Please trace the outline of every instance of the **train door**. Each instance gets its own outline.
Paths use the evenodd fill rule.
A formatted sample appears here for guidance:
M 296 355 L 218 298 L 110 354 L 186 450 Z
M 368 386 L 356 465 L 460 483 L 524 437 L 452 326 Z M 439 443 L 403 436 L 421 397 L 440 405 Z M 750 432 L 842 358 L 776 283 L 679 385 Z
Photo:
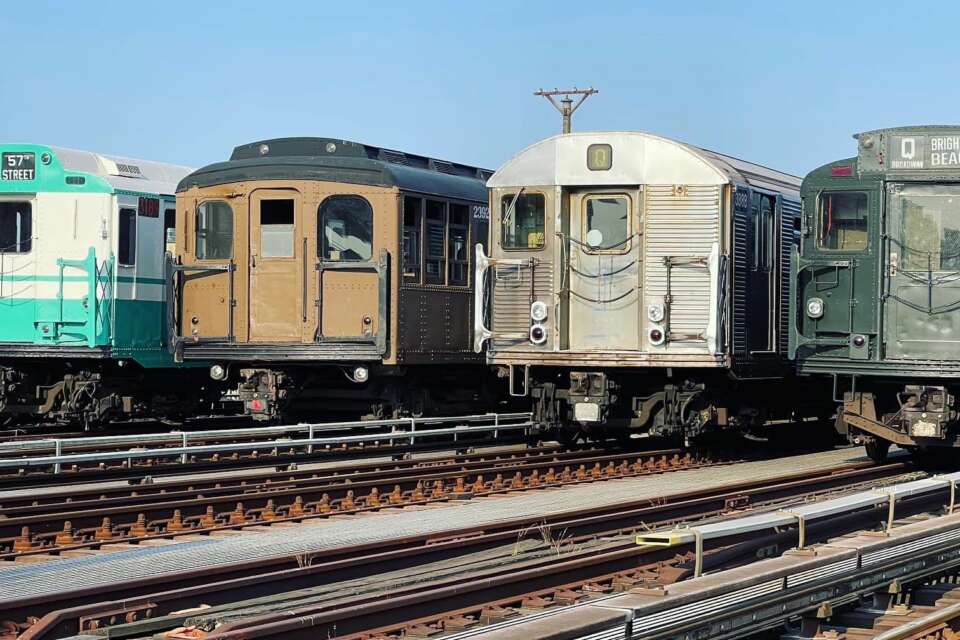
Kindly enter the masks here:
M 887 358 L 908 359 L 960 360 L 960 185 L 895 185 L 887 192 L 887 243 L 885 314 L 886 335 L 884 341 Z
M 771 303 L 774 299 L 776 275 L 776 210 L 775 197 L 754 192 L 752 206 L 753 232 L 753 248 L 749 271 L 748 296 L 749 304 L 747 312 L 748 319 L 747 337 L 748 351 L 754 354 L 774 352 L 774 316 L 777 306 Z
M 569 217 L 569 237 L 565 275 L 569 301 L 568 345 L 571 350 L 591 349 L 638 350 L 640 339 L 639 322 L 641 251 L 640 197 L 638 191 L 600 191 L 569 191 L 566 210 Z
M 370 200 L 360 195 L 346 194 L 332 194 L 322 199 L 317 211 L 316 221 L 319 238 L 319 260 L 316 267 L 319 279 L 319 324 L 316 331 L 319 342 L 370 342 L 383 335 L 381 342 L 385 341 L 387 296 L 386 289 L 387 267 L 384 256 L 374 252 L 374 210 Z M 443 226 L 441 221 L 440 228 L 441 253 L 443 248 Z M 434 208 L 428 207 L 426 214 L 429 223 Z M 433 229 L 428 224 L 426 233 L 433 236 Z M 382 353 L 383 345 L 377 348 Z
M 252 192 L 249 199 L 249 341 L 254 342 L 300 342 L 302 327 L 305 320 L 306 255 L 304 255 L 302 210 L 300 194 L 293 189 L 259 189 Z

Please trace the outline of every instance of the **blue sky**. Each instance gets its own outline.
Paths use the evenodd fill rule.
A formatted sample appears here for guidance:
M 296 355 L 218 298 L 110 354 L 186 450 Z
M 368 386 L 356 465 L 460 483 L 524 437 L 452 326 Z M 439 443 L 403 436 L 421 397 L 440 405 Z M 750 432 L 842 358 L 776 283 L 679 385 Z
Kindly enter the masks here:
M 594 86 L 601 90 L 574 117 L 576 130 L 639 128 L 801 174 L 824 162 L 854 154 L 853 132 L 886 126 L 959 122 L 958 51 L 952 28 L 960 17 L 960 3 L 952 2 L 615 2 L 507 1 L 469 2 L 178 2 L 6 2 L 0 26 L 2 48 L 0 141 L 43 142 L 197 166 L 226 158 L 235 144 L 291 134 L 344 138 L 494 168 L 526 145 L 559 131 L 560 119 L 543 99 L 531 95 L 538 87 Z

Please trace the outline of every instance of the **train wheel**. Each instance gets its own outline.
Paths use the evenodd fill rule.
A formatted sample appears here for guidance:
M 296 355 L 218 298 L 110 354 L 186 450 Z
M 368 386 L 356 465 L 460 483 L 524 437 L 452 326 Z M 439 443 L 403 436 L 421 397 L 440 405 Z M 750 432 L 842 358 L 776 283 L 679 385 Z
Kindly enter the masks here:
M 876 464 L 882 464 L 886 462 L 888 456 L 890 445 L 890 441 L 872 440 L 865 444 L 866 455 Z

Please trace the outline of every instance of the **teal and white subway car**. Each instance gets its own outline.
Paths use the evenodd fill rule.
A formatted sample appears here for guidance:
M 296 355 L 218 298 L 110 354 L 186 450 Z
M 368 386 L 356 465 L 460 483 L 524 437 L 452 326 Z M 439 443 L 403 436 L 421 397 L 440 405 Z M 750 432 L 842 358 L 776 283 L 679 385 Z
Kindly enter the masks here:
M 77 422 L 89 427 L 109 419 L 140 416 L 171 417 L 195 410 L 209 390 L 209 377 L 203 368 L 186 368 L 175 363 L 168 347 L 169 244 L 175 239 L 175 185 L 192 170 L 187 167 L 33 144 L 0 144 L 0 377 L 0 422 L 51 420 Z

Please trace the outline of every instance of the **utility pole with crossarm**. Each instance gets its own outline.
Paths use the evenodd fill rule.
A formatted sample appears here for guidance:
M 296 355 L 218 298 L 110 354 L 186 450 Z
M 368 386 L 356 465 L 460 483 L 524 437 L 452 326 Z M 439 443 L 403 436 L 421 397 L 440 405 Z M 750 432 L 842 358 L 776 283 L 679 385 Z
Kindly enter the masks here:
M 538 90 L 534 95 L 545 97 L 562 114 L 563 130 L 563 134 L 571 133 L 571 119 L 572 115 L 583 103 L 589 96 L 598 93 L 598 90 L 591 87 L 583 90 L 575 88 L 571 90 L 563 90 L 555 89 L 551 91 Z M 580 96 L 574 105 L 573 96 Z M 558 96 L 562 96 L 559 101 L 554 98 Z

